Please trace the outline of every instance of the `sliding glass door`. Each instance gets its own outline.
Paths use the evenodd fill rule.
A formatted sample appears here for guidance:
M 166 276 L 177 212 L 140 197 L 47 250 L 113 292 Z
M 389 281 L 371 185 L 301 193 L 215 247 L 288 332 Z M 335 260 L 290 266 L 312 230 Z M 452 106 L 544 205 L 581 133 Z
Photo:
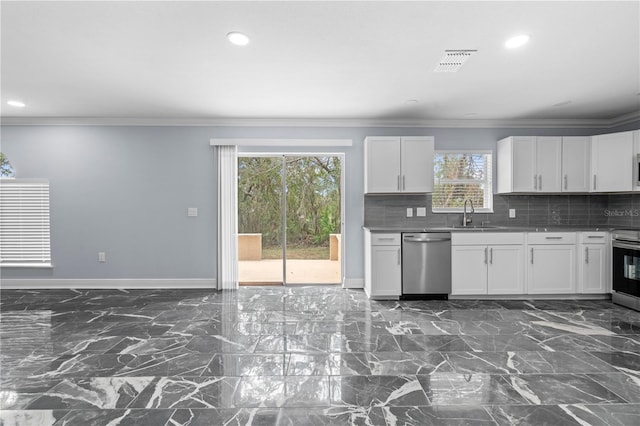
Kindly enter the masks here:
M 339 157 L 331 156 L 286 156 L 286 162 L 286 254 L 286 280 L 288 284 L 341 283 L 341 237 L 341 193 L 340 189 L 341 177 L 341 162 Z
M 247 157 L 238 156 L 238 243 L 239 279 L 240 285 L 280 285 L 284 284 L 283 249 L 283 195 L 284 173 L 282 157 L 255 156 Z
M 238 156 L 238 180 L 239 277 L 240 285 L 330 284 L 340 284 L 342 280 L 342 156 L 325 154 L 313 155 L 274 154 L 266 155 L 251 154 Z

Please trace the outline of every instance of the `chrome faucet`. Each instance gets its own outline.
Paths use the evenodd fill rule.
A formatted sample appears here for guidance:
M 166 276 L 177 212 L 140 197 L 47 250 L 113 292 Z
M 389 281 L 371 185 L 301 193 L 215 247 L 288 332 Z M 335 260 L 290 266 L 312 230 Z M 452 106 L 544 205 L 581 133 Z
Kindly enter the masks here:
M 465 227 L 470 223 L 472 222 L 471 214 L 474 213 L 474 208 L 473 203 L 471 199 L 467 199 L 464 201 L 463 210 L 463 217 L 462 226 Z M 470 205 L 471 209 L 468 217 L 467 208 L 467 203 L 471 204 Z

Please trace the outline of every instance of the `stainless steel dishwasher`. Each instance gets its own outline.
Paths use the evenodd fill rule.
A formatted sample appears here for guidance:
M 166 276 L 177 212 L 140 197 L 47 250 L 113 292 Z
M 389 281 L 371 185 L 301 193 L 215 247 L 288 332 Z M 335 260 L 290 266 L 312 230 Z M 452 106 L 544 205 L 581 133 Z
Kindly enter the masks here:
M 425 233 L 403 233 L 402 246 L 402 298 L 430 298 L 447 299 L 451 291 L 451 234 L 447 232 L 429 232 Z

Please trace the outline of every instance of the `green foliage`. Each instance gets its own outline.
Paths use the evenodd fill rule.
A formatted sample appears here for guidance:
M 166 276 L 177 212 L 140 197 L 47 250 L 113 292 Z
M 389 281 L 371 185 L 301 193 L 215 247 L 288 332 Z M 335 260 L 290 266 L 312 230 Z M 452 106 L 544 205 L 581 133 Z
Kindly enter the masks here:
M 296 247 L 328 245 L 330 233 L 340 233 L 340 192 L 341 164 L 339 158 L 335 157 L 312 156 L 307 157 L 285 157 L 286 186 L 287 245 Z M 263 246 L 278 245 L 282 240 L 282 182 L 283 176 L 282 157 L 239 157 L 238 162 L 239 177 L 238 186 L 238 229 L 240 233 L 263 233 Z
M 449 153 L 444 154 L 436 154 L 434 158 L 434 166 L 435 178 L 432 204 L 434 208 L 448 208 L 463 207 L 465 199 L 471 199 L 475 207 L 482 207 L 484 203 L 484 188 L 480 182 L 484 179 L 486 171 L 486 164 L 483 154 Z
M 13 168 L 5 155 L 1 151 L 0 153 L 0 176 L 3 177 L 14 177 L 15 173 Z

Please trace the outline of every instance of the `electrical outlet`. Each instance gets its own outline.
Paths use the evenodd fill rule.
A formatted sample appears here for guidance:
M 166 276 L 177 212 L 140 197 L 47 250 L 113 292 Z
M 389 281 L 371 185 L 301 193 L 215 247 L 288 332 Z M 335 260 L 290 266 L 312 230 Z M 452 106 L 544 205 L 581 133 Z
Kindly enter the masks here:
M 515 218 L 516 216 L 516 209 L 509 209 L 509 218 Z
M 99 252 L 98 255 L 98 261 L 102 263 L 106 262 L 106 253 L 104 252 Z
M 426 207 L 417 207 L 416 210 L 416 215 L 419 217 L 425 217 L 426 215 Z
M 406 217 L 413 217 L 413 208 L 407 208 L 406 211 Z
M 191 208 L 188 208 L 188 216 L 191 217 L 197 217 L 198 215 L 198 208 L 193 207 L 189 207 Z

